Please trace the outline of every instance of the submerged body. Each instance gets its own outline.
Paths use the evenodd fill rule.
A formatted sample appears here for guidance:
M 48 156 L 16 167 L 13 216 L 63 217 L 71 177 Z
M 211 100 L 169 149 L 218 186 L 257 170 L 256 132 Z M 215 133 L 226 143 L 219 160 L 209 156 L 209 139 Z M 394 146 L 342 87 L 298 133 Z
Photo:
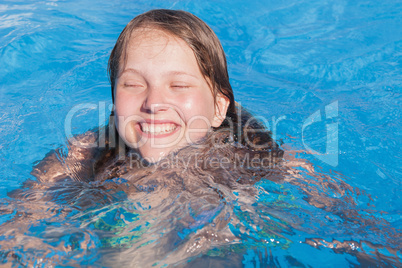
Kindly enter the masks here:
M 29 209 L 37 212 L 13 219 L 8 227 L 3 225 L 3 230 L 14 231 L 14 238 L 20 237 L 22 232 L 29 233 L 31 222 L 69 218 L 75 220 L 80 228 L 75 227 L 77 234 L 70 244 L 61 244 L 52 251 L 84 252 L 95 255 L 94 266 L 154 266 L 174 265 L 182 267 L 206 266 L 204 265 L 242 267 L 245 254 L 251 250 L 263 254 L 259 260 L 268 265 L 276 265 L 269 257 L 272 250 L 286 250 L 293 247 L 295 242 L 291 235 L 295 231 L 306 234 L 314 234 L 315 239 L 299 240 L 304 244 L 319 248 L 329 244 L 337 252 L 346 252 L 371 265 L 377 262 L 364 252 L 354 251 L 349 245 L 363 245 L 359 241 L 359 232 L 354 234 L 357 241 L 342 242 L 335 240 L 324 240 L 325 236 L 307 224 L 308 214 L 316 214 L 313 225 L 323 224 L 334 233 L 354 231 L 344 229 L 341 222 L 333 221 L 334 217 L 340 217 L 345 221 L 360 221 L 362 232 L 370 226 L 384 224 L 374 221 L 362 221 L 361 215 L 354 210 L 353 199 L 349 194 L 353 189 L 347 184 L 316 173 L 306 162 L 283 156 L 281 150 L 273 144 L 267 131 L 256 132 L 243 130 L 243 138 L 236 141 L 228 139 L 231 135 L 227 131 L 211 132 L 200 142 L 171 153 L 159 162 L 152 164 L 142 161 L 138 154 L 127 148 L 123 159 L 116 148 L 105 149 L 70 147 L 68 156 L 64 157 L 55 153 L 48 155 L 33 171 L 39 182 L 27 183 L 26 187 L 9 195 L 19 200 L 29 200 L 38 204 Z M 43 231 L 43 235 L 58 240 L 66 231 L 65 227 L 50 226 Z M 90 132 L 76 139 L 84 145 L 95 141 L 99 137 L 96 133 Z M 270 144 L 265 149 L 255 150 L 243 144 L 247 136 L 257 144 Z M 260 130 L 262 126 L 255 120 L 249 129 Z M 46 244 L 38 240 L 31 246 L 47 248 Z M 248 122 L 250 115 L 244 112 L 241 122 Z M 60 260 L 49 258 L 50 263 L 57 264 Z M 311 207 L 302 207 L 305 199 Z M 15 239 L 10 239 L 9 245 L 15 244 Z M 13 250 L 11 246 L 9 250 L 11 259 Z M 91 253 L 93 248 L 99 248 L 95 253 Z M 66 264 L 74 265 L 73 259 Z M 398 239 L 390 234 L 389 239 Z M 368 245 L 374 249 L 376 245 Z
M 81 146 L 71 144 L 69 152 L 64 161 L 59 161 L 61 156 L 54 152 L 50 154 L 35 167 L 32 173 L 39 182 L 27 182 L 26 188 L 14 192 L 9 195 L 18 198 L 34 197 L 36 191 L 44 193 L 36 198 L 59 203 L 67 202 L 80 210 L 84 215 L 100 207 L 116 202 L 116 195 L 126 200 L 134 200 L 141 205 L 129 211 L 136 216 L 134 222 L 123 218 L 116 219 L 116 223 L 123 220 L 126 229 L 138 229 L 135 234 L 119 234 L 114 232 L 123 226 L 111 226 L 104 230 L 104 219 L 100 218 L 97 223 L 92 220 L 85 224 L 94 224 L 102 237 L 101 242 L 105 248 L 126 248 L 125 254 L 130 258 L 123 258 L 113 250 L 102 257 L 102 265 L 114 266 L 118 257 L 121 265 L 141 266 L 159 262 L 163 264 L 185 263 L 200 254 L 205 254 L 211 249 L 239 244 L 240 240 L 228 227 L 236 221 L 232 216 L 234 203 L 240 203 L 244 206 L 252 206 L 257 193 L 254 184 L 264 178 L 273 181 L 282 181 L 284 177 L 282 162 L 283 151 L 271 140 L 270 133 L 244 110 L 239 120 L 246 126 L 237 137 L 238 141 L 233 140 L 228 129 L 208 133 L 206 137 L 198 142 L 171 153 L 158 162 L 152 164 L 146 161 L 135 151 L 123 146 L 126 157 L 122 158 L 118 148 L 85 148 L 100 136 L 94 132 L 89 132 L 75 139 Z M 138 246 L 152 238 L 156 232 L 160 237 L 153 249 Z M 246 139 L 262 146 L 258 151 L 247 147 Z

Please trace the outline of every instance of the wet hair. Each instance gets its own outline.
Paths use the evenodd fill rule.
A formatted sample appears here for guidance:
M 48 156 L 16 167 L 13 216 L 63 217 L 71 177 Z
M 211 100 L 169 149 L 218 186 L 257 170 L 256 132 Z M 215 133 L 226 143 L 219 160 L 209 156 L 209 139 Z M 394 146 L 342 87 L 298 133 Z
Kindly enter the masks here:
M 114 94 L 115 84 L 121 70 L 123 69 L 126 62 L 126 51 L 133 33 L 136 29 L 147 28 L 156 28 L 181 39 L 192 49 L 201 72 L 210 86 L 215 102 L 219 93 L 226 97 L 230 101 L 225 120 L 222 125 L 227 126 L 229 121 L 236 121 L 236 110 L 233 91 L 230 84 L 225 53 L 218 38 L 211 28 L 204 22 L 194 15 L 188 12 L 179 10 L 155 9 L 137 16 L 128 23 L 120 35 L 111 53 L 108 64 L 108 70 L 111 87 L 113 102 L 114 100 Z
M 256 119 L 239 105 L 235 104 L 233 91 L 230 84 L 225 53 L 219 40 L 215 33 L 206 23 L 196 16 L 188 12 L 179 10 L 155 9 L 139 15 L 132 19 L 126 26 L 121 33 L 111 53 L 108 64 L 108 70 L 111 87 L 113 103 L 114 102 L 115 84 L 120 72 L 124 69 L 127 59 L 127 51 L 131 38 L 135 36 L 135 31 L 148 28 L 153 29 L 157 29 L 175 37 L 182 39 L 192 50 L 200 70 L 210 87 L 216 104 L 218 94 L 225 96 L 230 102 L 226 113 L 226 117 L 219 128 L 213 128 L 216 133 L 222 131 L 226 133 L 230 130 L 227 141 L 231 141 L 238 142 L 254 150 L 258 147 L 262 150 L 273 149 L 278 150 L 279 156 L 282 152 L 272 138 L 270 131 L 266 130 L 264 125 Z M 108 125 L 114 129 L 114 136 L 111 140 L 119 136 L 114 124 L 114 115 L 113 111 Z

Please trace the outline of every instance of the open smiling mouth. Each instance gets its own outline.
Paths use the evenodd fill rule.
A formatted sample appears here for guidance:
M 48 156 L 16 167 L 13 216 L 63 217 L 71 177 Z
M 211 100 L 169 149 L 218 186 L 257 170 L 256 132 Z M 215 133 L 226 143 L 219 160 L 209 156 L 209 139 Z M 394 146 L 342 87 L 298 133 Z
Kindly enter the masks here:
M 181 127 L 177 125 L 172 123 L 155 123 L 141 122 L 139 123 L 138 124 L 140 129 L 143 134 L 147 136 L 159 137 L 163 137 L 168 136 L 172 134 L 178 130 Z

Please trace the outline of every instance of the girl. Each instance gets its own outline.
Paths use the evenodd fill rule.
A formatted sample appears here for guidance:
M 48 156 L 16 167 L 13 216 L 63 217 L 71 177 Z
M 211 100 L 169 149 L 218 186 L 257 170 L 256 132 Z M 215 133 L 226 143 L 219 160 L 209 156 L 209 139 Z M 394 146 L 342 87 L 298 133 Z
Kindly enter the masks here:
M 213 31 L 202 21 L 193 15 L 183 11 L 153 10 L 135 17 L 121 33 L 111 54 L 108 66 L 115 109 L 110 118 L 109 126 L 105 133 L 88 132 L 71 140 L 68 155 L 64 157 L 58 152 L 52 152 L 34 168 L 32 173 L 40 182 L 26 182 L 26 188 L 14 192 L 9 195 L 30 201 L 51 200 L 62 205 L 64 216 L 73 211 L 74 218 L 81 222 L 69 246 L 60 243 L 60 251 L 74 251 L 76 246 L 89 250 L 96 246 L 102 257 L 100 266 L 127 267 L 166 266 L 170 264 L 181 266 L 220 266 L 241 267 L 246 253 L 253 249 L 266 251 L 276 247 L 287 249 L 292 243 L 287 237 L 297 228 L 307 232 L 299 218 L 286 211 L 297 209 L 299 200 L 292 195 L 300 188 L 310 205 L 328 210 L 342 211 L 342 205 L 355 202 L 343 193 L 351 190 L 350 186 L 313 173 L 311 167 L 300 161 L 282 165 L 283 152 L 260 123 L 235 103 L 232 89 L 229 81 L 225 56 L 220 43 Z M 60 221 L 51 217 L 60 209 L 49 209 L 48 201 L 40 213 L 28 213 L 22 217 L 15 216 L 3 230 L 14 229 L 16 234 L 29 233 L 31 221 L 41 217 Z M 91 233 L 97 230 L 100 246 L 78 242 L 81 237 L 86 237 L 86 230 Z M 9 256 L 13 255 L 19 236 L 7 236 Z M 50 231 L 43 236 L 62 241 L 66 229 L 55 232 Z M 300 176 L 300 171 L 290 166 L 304 166 L 310 176 Z M 44 248 L 49 247 L 40 240 L 31 247 Z M 324 240 L 306 240 L 306 243 L 316 246 Z M 325 189 L 344 198 L 340 199 L 325 194 Z M 359 216 L 349 212 L 348 220 L 355 220 Z M 263 178 L 263 187 L 254 187 L 255 183 Z M 105 146 L 91 147 L 94 142 Z M 264 264 L 268 266 L 270 260 L 266 257 Z M 271 182 L 284 181 L 283 185 Z M 128 205 L 123 202 L 112 202 L 127 200 Z M 92 242 L 98 239 L 85 239 Z M 54 264 L 60 261 L 55 257 Z
M 117 175 L 106 170 L 119 170 L 121 176 L 121 168 L 115 169 L 116 161 L 129 161 L 131 167 L 140 165 L 154 164 L 185 147 L 190 145 L 200 153 L 201 147 L 220 149 L 221 154 L 233 153 L 234 145 L 250 149 L 241 156 L 237 154 L 224 160 L 232 164 L 235 160 L 248 163 L 257 150 L 266 155 L 259 154 L 254 163 L 265 161 L 265 165 L 277 163 L 283 153 L 272 140 L 270 134 L 263 126 L 240 107 L 236 107 L 233 92 L 229 80 L 225 55 L 217 36 L 202 20 L 185 11 L 162 10 L 152 10 L 136 17 L 126 26 L 120 35 L 111 53 L 108 68 L 111 85 L 111 93 L 115 108 L 109 123 L 109 129 L 101 135 L 92 132 L 73 138 L 64 167 L 54 166 L 56 157 L 52 153 L 34 169 L 33 175 L 41 181 L 51 181 L 69 178 L 80 180 L 105 180 L 104 174 Z M 106 144 L 106 148 L 86 148 L 88 144 L 92 144 L 97 139 L 99 144 Z M 101 137 L 106 137 L 106 142 L 100 141 Z M 206 154 L 196 154 L 203 157 Z
M 232 193 L 234 188 L 240 195 L 240 199 L 250 205 L 256 192 L 252 184 L 264 177 L 274 180 L 280 180 L 282 175 L 275 166 L 280 162 L 283 152 L 272 139 L 268 130 L 235 102 L 228 75 L 225 55 L 217 36 L 203 21 L 188 12 L 168 10 L 152 10 L 136 17 L 127 25 L 119 37 L 109 59 L 109 71 L 114 108 L 106 133 L 88 132 L 71 140 L 68 155 L 60 157 L 59 153 L 52 152 L 34 168 L 32 174 L 42 183 L 33 183 L 25 194 L 33 189 L 43 188 L 48 199 L 62 198 L 83 211 L 115 201 L 122 192 L 132 200 L 139 200 L 141 206 L 153 208 L 142 215 L 140 220 L 131 222 L 129 227 L 146 232 L 150 226 L 163 236 L 157 244 L 158 250 L 139 246 L 148 236 L 134 238 L 130 235 L 119 236 L 113 232 L 102 235 L 102 245 L 111 248 L 127 247 L 117 266 L 149 266 L 161 258 L 165 264 L 171 264 L 198 254 L 208 248 L 236 240 L 228 225 L 233 208 L 227 205 L 238 198 Z M 116 251 L 104 256 L 102 265 L 116 266 Z M 177 230 L 190 233 L 182 240 L 177 237 Z M 105 148 L 85 146 L 94 142 L 106 144 Z M 102 218 L 95 222 L 95 226 L 105 226 Z M 171 255 L 171 245 L 178 245 Z

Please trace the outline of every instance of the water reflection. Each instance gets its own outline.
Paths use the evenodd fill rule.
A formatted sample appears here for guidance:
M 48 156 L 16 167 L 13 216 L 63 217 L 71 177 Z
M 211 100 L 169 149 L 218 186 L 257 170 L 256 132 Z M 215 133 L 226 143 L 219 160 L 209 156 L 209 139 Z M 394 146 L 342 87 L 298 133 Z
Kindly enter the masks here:
M 291 156 L 288 151 L 283 157 L 279 150 L 274 154 L 268 150 L 253 151 L 239 143 L 229 143 L 220 147 L 211 146 L 213 140 L 227 141 L 227 132 L 213 133 L 198 146 L 187 147 L 156 164 L 137 168 L 138 160 L 127 151 L 123 161 L 117 154 L 99 165 L 93 176 L 83 176 L 92 173 L 81 160 L 87 159 L 90 152 L 84 149 L 69 147 L 69 154 L 51 153 L 33 171 L 40 181 L 27 181 L 22 188 L 9 194 L 9 199 L 2 205 L 1 256 L 4 261 L 26 265 L 51 264 L 107 266 L 154 266 L 175 265 L 182 267 L 231 265 L 238 268 L 247 263 L 259 263 L 263 266 L 299 265 L 317 265 L 317 260 L 310 260 L 293 253 L 302 244 L 313 250 L 323 250 L 338 261 L 353 260 L 360 265 L 399 265 L 397 252 L 400 239 L 397 232 L 384 220 L 371 215 L 371 211 L 359 209 L 360 196 L 367 197 L 363 192 L 347 184 L 340 176 L 319 173 L 310 163 Z M 270 159 L 269 166 L 260 162 L 254 165 L 247 164 L 244 160 L 265 157 Z M 211 158 L 222 160 L 225 156 L 231 159 L 223 165 L 211 165 Z M 57 165 L 68 167 L 69 173 L 61 173 Z M 85 139 L 97 139 L 96 134 L 81 136 Z M 54 180 L 44 180 L 48 175 Z

